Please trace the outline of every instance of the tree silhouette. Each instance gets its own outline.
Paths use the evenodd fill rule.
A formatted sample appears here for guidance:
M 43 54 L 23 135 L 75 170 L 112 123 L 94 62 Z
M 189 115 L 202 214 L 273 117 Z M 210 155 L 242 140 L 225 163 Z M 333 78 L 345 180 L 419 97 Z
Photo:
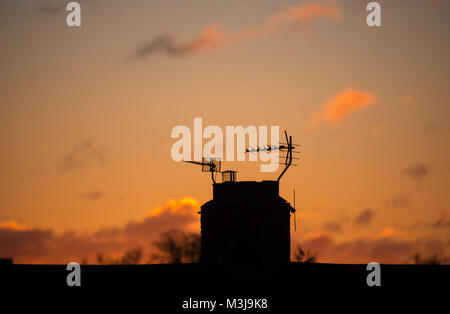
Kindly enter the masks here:
M 192 263 L 199 262 L 201 249 L 200 239 L 200 235 L 193 233 L 188 233 L 181 230 L 174 229 L 161 234 L 158 240 L 154 241 L 153 245 L 156 250 L 150 257 L 151 262 L 168 263 Z
M 294 260 L 298 262 L 307 263 L 313 263 L 317 262 L 317 253 L 311 253 L 309 249 L 305 252 L 302 248 L 300 244 L 298 244 L 295 252 L 294 253 Z
M 104 256 L 102 253 L 98 253 L 97 256 L 97 260 L 98 264 L 105 265 L 122 265 L 139 264 L 141 260 L 142 256 L 142 251 L 140 248 L 136 248 L 126 251 L 124 254 L 121 258 L 113 258 Z
M 439 254 L 435 254 L 427 258 L 423 258 L 419 253 L 417 253 L 412 256 L 412 257 L 414 264 L 424 264 L 433 265 L 446 264 L 448 260 L 447 257 L 441 258 L 437 255 Z

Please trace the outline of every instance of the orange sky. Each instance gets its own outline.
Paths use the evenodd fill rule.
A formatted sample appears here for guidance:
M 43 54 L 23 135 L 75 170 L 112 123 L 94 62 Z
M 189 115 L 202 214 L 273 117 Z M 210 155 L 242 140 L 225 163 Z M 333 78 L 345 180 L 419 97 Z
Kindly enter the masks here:
M 0 120 L 0 256 L 12 256 L 16 262 L 67 262 L 75 259 L 92 258 L 98 252 L 118 254 L 138 243 L 144 247 L 165 228 L 199 229 L 198 206 L 212 197 L 210 178 L 196 167 L 172 161 L 170 132 L 175 125 L 193 126 L 193 118 L 202 117 L 204 126 L 213 125 L 277 125 L 287 130 L 302 147 L 300 166 L 288 170 L 280 185 L 281 196 L 292 202 L 292 190 L 296 188 L 297 224 L 296 241 L 318 252 L 321 262 L 365 263 L 372 260 L 389 263 L 407 262 L 413 253 L 449 255 L 450 251 L 450 160 L 449 21 L 450 5 L 445 1 L 382 1 L 382 28 L 369 28 L 366 24 L 365 1 L 194 0 L 190 1 L 82 1 L 82 26 L 78 29 L 66 27 L 64 6 L 61 1 L 1 1 L 0 6 Z M 275 179 L 279 173 L 259 173 L 259 162 L 224 163 L 224 168 L 238 170 L 239 180 Z

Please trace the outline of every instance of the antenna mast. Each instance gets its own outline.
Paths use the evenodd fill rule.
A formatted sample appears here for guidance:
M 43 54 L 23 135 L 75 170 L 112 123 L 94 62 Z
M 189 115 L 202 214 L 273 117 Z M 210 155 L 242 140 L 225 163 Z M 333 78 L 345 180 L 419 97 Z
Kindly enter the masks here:
M 286 131 L 284 131 L 286 139 L 286 145 L 280 145 L 280 150 L 285 149 L 287 149 L 286 154 L 285 163 L 285 167 L 281 174 L 279 176 L 277 180 L 279 182 L 282 177 L 290 166 L 291 166 L 293 157 L 292 158 L 294 146 L 294 144 L 292 144 L 292 136 L 288 136 Z
M 294 216 L 294 228 L 295 228 L 294 230 L 296 231 L 296 217 L 295 212 L 296 214 L 295 203 L 295 188 L 293 191 L 293 202 L 294 212 L 293 210 Z

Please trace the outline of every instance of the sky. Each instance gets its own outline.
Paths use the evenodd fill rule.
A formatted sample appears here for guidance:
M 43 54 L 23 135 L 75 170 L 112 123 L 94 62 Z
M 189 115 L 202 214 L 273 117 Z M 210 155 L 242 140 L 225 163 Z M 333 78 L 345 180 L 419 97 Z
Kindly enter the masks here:
M 170 152 L 175 141 L 170 135 L 174 126 L 185 125 L 193 129 L 193 118 L 203 118 L 203 126 L 278 126 L 292 135 L 295 143 L 302 145 L 298 166 L 290 168 L 280 183 L 280 195 L 292 204 L 294 188 L 296 192 L 296 231 L 292 230 L 292 242 L 318 253 L 319 262 L 342 263 L 409 263 L 413 254 L 450 256 L 450 73 L 450 19 L 450 2 L 437 0 L 381 1 L 381 27 L 367 27 L 367 1 L 196 0 L 147 1 L 81 0 L 81 27 L 67 27 L 66 1 L 54 0 L 18 1 L 0 0 L 0 257 L 13 257 L 16 263 L 65 263 L 82 259 L 94 262 L 97 253 L 118 255 L 137 246 L 150 250 L 150 243 L 163 231 L 173 228 L 200 232 L 198 209 L 212 197 L 211 179 L 196 166 L 173 161 Z M 279 173 L 260 173 L 259 162 L 225 162 L 222 166 L 238 171 L 238 180 L 275 180 Z

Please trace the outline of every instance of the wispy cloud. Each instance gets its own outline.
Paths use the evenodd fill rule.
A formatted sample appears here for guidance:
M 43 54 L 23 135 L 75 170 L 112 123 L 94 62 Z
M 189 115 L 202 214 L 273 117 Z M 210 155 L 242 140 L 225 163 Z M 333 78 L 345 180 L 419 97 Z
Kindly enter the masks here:
M 220 47 L 223 36 L 223 32 L 220 31 L 218 23 L 206 28 L 200 36 L 192 40 L 185 43 L 177 43 L 175 37 L 169 34 L 163 34 L 143 44 L 135 53 L 135 57 L 141 59 L 158 52 L 164 53 L 171 56 L 185 56 L 197 52 L 209 49 L 216 49 Z
M 430 172 L 430 170 L 428 166 L 422 163 L 418 163 L 418 164 L 406 168 L 402 170 L 402 174 L 407 176 L 418 182 L 422 181 Z
M 171 56 L 185 56 L 208 50 L 216 50 L 225 45 L 231 44 L 241 40 L 258 38 L 262 38 L 276 31 L 288 28 L 297 27 L 319 19 L 324 19 L 339 20 L 341 17 L 341 12 L 334 0 L 323 2 L 307 2 L 296 5 L 288 5 L 280 9 L 268 18 L 264 24 L 260 27 L 254 28 L 249 27 L 233 32 L 225 32 L 220 28 L 219 23 L 215 23 L 206 27 L 200 35 L 186 42 L 179 42 L 176 36 L 169 34 L 162 34 L 144 43 L 135 51 L 134 55 L 135 59 L 144 59 L 156 53 L 162 53 Z
M 311 114 L 306 125 L 306 129 L 311 129 L 322 124 L 338 124 L 340 123 L 351 114 L 363 108 L 371 105 L 374 103 L 375 99 L 371 91 L 367 91 L 365 92 L 349 87 L 337 95 L 329 101 L 325 102 L 320 110 Z
M 372 127 L 371 134 L 372 136 L 376 137 L 382 134 L 383 134 L 384 130 L 385 130 L 384 126 L 380 125 L 377 126 L 373 128 Z
M 92 162 L 105 163 L 107 159 L 108 150 L 104 148 L 100 148 L 93 144 L 90 140 L 87 140 L 81 144 L 74 146 L 71 152 L 62 157 L 59 161 L 57 165 L 57 169 L 62 172 L 66 172 L 79 169 L 82 169 Z
M 342 230 L 340 223 L 333 221 L 331 221 L 324 224 L 324 229 L 331 232 L 335 233 L 339 233 L 343 231 Z
M 46 15 L 54 15 L 59 13 L 62 11 L 62 7 L 58 5 L 46 3 L 36 8 L 36 11 L 41 14 Z
M 439 130 L 439 125 L 431 123 L 424 125 L 424 131 L 426 135 L 427 133 L 427 135 L 435 132 Z
M 94 201 L 94 200 L 98 200 L 104 197 L 105 193 L 103 191 L 99 190 L 94 190 L 81 194 L 80 198 L 81 197 L 83 199 Z
M 375 234 L 374 238 L 377 239 L 394 238 L 392 237 L 399 238 L 405 238 L 407 237 L 407 233 L 405 231 L 396 229 L 397 228 L 391 227 L 387 227 L 385 228 L 376 234 Z
M 448 214 L 446 213 L 445 213 L 436 220 L 432 225 L 433 228 L 446 228 L 450 229 L 450 219 Z
M 405 193 L 401 193 L 399 194 L 394 196 L 386 199 L 381 204 L 388 208 L 405 208 L 410 206 L 411 202 L 411 198 L 409 194 Z
M 282 8 L 269 18 L 261 31 L 266 32 L 273 31 L 282 25 L 287 24 L 288 26 L 297 25 L 315 20 L 320 18 L 324 18 L 334 20 L 338 20 L 342 17 L 340 9 L 334 1 L 330 1 L 321 3 L 313 2 L 307 2 L 297 5 L 288 5 Z
M 373 210 L 369 209 L 364 209 L 355 219 L 355 223 L 362 225 L 367 225 L 371 222 L 373 218 L 375 213 Z
M 416 102 L 415 98 L 410 94 L 408 93 L 404 95 L 403 95 L 401 99 L 401 104 L 404 105 L 412 105 L 416 103 Z

